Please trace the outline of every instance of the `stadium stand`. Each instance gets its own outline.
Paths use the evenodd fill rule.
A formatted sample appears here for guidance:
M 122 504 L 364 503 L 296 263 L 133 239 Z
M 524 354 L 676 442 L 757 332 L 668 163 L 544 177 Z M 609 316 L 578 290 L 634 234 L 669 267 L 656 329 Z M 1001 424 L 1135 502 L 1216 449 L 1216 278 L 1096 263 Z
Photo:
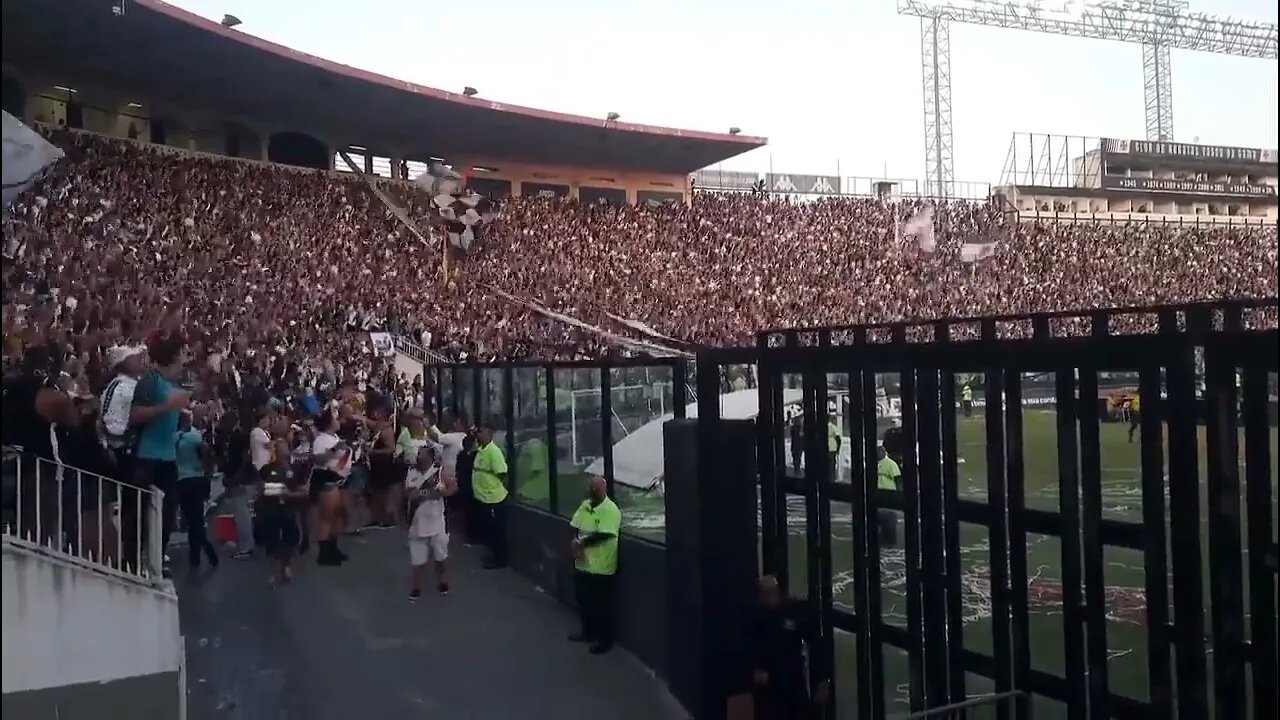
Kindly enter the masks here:
M 439 287 L 439 250 L 425 247 L 387 212 L 362 181 L 352 177 L 188 153 L 80 132 L 56 131 L 51 136 L 68 156 L 5 220 L 4 233 L 21 257 L 5 290 L 5 307 L 32 306 L 40 288 L 57 288 L 70 338 L 88 368 L 96 367 L 96 349 L 150 329 L 146 321 L 169 311 L 183 311 L 196 355 L 226 347 L 294 348 L 351 368 L 364 350 L 346 329 L 396 329 L 452 356 L 476 359 L 593 357 L 609 351 L 607 343 L 586 330 L 555 323 L 484 290 L 490 286 L 601 327 L 627 332 L 617 317 L 641 321 L 663 334 L 697 345 L 744 345 L 758 329 L 1147 305 L 1240 297 L 1276 295 L 1276 242 L 1273 228 L 1128 224 L 1009 224 L 995 205 L 955 202 L 941 205 L 936 220 L 939 252 L 926 255 L 894 229 L 919 206 L 862 198 L 826 198 L 807 203 L 741 194 L 697 194 L 688 206 L 648 205 L 616 207 L 532 198 L 512 198 L 482 247 L 459 260 L 447 286 Z M 383 181 L 390 194 L 425 225 L 426 197 L 412 184 Z M 955 249 L 975 237 L 995 241 L 995 255 L 975 264 L 959 262 Z

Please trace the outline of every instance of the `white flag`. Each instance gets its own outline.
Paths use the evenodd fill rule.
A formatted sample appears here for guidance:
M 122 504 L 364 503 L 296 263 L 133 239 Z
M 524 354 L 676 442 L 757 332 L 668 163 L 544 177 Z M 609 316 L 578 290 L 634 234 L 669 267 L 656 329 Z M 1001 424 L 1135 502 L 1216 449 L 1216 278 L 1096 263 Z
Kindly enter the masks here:
M 922 209 L 901 225 L 901 231 L 903 235 L 916 237 L 922 251 L 928 253 L 933 252 L 936 248 L 936 241 L 934 225 L 934 208 L 930 205 Z
M 38 180 L 44 170 L 64 155 L 63 151 L 47 141 L 38 133 L 7 112 L 3 112 L 3 154 L 2 158 L 3 178 L 3 206 L 6 211 L 15 198 Z
M 988 258 L 994 256 L 996 249 L 996 245 L 993 241 L 988 243 L 966 243 L 961 246 L 960 253 L 960 258 L 963 262 L 970 263 L 974 263 Z

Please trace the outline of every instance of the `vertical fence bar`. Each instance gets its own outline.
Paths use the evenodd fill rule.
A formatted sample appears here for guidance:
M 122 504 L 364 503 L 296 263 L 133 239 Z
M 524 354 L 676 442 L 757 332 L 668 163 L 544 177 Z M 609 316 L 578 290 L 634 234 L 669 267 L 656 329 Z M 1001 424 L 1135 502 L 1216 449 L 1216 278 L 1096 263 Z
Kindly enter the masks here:
M 1009 569 L 1012 677 L 1013 689 L 1023 691 L 1028 689 L 1030 677 L 1030 637 L 1028 601 L 1025 469 L 1022 404 L 1022 373 L 1016 369 L 1006 369 L 1004 378 L 1005 400 L 1005 464 L 1007 479 Z M 1015 715 L 1021 720 L 1029 717 L 1025 696 L 1020 694 L 1014 701 Z
M 862 422 L 863 412 L 862 373 L 850 371 L 847 375 L 848 398 L 845 425 L 849 429 L 850 461 L 852 544 L 853 602 L 857 629 L 856 644 L 856 682 L 858 690 L 856 701 L 856 717 L 863 718 L 872 717 L 871 694 L 868 690 L 872 686 L 867 625 L 869 616 L 865 579 L 867 571 L 867 534 L 876 524 L 864 511 L 866 494 L 875 478 L 866 474 L 867 463 L 865 456 L 866 441 Z
M 674 418 L 685 418 L 687 414 L 688 399 L 687 394 L 688 372 L 687 362 L 681 358 L 672 363 L 672 394 L 674 407 L 672 413 Z
M 437 423 L 443 422 L 441 416 L 444 409 L 442 406 L 443 399 L 442 378 L 443 369 L 439 366 L 432 366 L 428 368 L 432 383 L 432 406 L 431 411 Z
M 1080 506 L 1077 419 L 1082 403 L 1077 400 L 1075 369 L 1071 364 L 1055 370 L 1057 416 L 1056 421 L 1058 479 L 1062 530 L 1061 551 L 1061 568 L 1063 595 L 1063 647 L 1065 670 L 1068 720 L 1083 720 L 1088 717 L 1085 660 L 1083 644 L 1084 627 L 1082 613 L 1082 574 L 1080 554 Z
M 42 483 L 42 470 L 43 460 L 37 458 L 35 461 L 34 504 L 32 510 L 34 514 L 34 536 L 30 539 L 37 544 L 43 544 L 42 520 L 43 512 Z
M 882 629 L 883 619 L 882 612 L 881 559 L 879 535 L 879 505 L 876 486 L 872 485 L 873 479 L 877 478 L 877 462 L 878 458 L 876 376 L 874 372 L 861 370 L 861 423 L 864 443 L 864 474 L 868 486 L 864 498 L 864 516 L 867 522 L 865 575 L 866 619 L 864 624 L 870 677 L 867 689 L 871 706 L 870 718 L 877 720 L 885 717 L 886 707 Z
M 1193 347 L 1189 344 L 1168 359 L 1166 387 L 1167 395 L 1169 446 L 1169 490 L 1174 630 L 1178 717 L 1203 718 L 1208 716 L 1207 683 L 1201 549 L 1201 523 L 1195 368 Z M 1201 334 L 1209 327 L 1207 314 L 1201 311 L 1188 311 L 1186 320 L 1188 333 Z
M 1088 667 L 1088 701 L 1090 717 L 1109 717 L 1107 707 L 1109 702 L 1104 551 L 1100 528 L 1102 517 L 1102 467 L 1098 403 L 1099 394 L 1097 369 L 1091 363 L 1078 368 L 1080 405 L 1079 422 L 1081 482 L 1081 530 L 1084 583 L 1084 618 L 1086 629 L 1086 659 Z M 1092 320 L 1094 339 L 1106 338 L 1109 320 L 1105 314 L 1095 314 Z
M 69 537 L 75 556 L 83 558 L 87 556 L 84 540 L 84 519 L 83 474 L 81 470 L 76 469 L 74 515 L 76 519 L 73 530 L 74 537 Z
M 777 460 L 779 456 L 775 449 L 774 436 L 781 432 L 780 414 L 781 410 L 774 402 L 774 388 L 776 381 L 774 366 L 762 352 L 757 390 L 759 409 L 757 420 L 757 452 L 760 481 L 759 489 L 760 505 L 761 559 L 762 573 L 779 577 L 782 573 L 780 555 L 785 556 L 785 537 L 779 533 L 777 511 L 778 488 L 780 480 Z M 762 351 L 765 347 L 764 336 L 760 336 L 759 347 Z
M 1147 623 L 1148 676 L 1153 714 L 1157 717 L 1173 718 L 1169 637 L 1168 586 L 1168 562 L 1166 544 L 1166 514 L 1164 472 L 1164 425 L 1167 412 L 1161 397 L 1160 375 L 1158 366 L 1144 365 L 1139 372 L 1140 467 L 1143 503 L 1144 543 L 1144 565 Z
M 486 419 L 489 410 L 486 406 L 487 394 L 484 390 L 484 369 L 478 365 L 470 370 L 471 381 L 469 390 L 472 398 L 472 406 L 474 410 L 474 415 L 471 419 L 473 424 L 480 422 L 482 417 Z
M 902 416 L 903 443 L 906 450 L 903 456 L 901 469 L 903 488 L 901 493 L 904 521 L 904 556 L 906 576 L 906 590 L 909 681 L 909 699 L 911 712 L 920 712 L 926 708 L 923 648 L 921 561 L 918 464 L 915 450 L 917 446 L 917 411 L 916 380 L 914 370 L 904 370 L 900 375 L 900 396 Z M 901 326 L 894 328 L 894 343 L 905 345 Z
M 103 479 L 101 475 L 96 478 L 98 514 L 97 519 L 97 561 L 110 566 L 105 555 L 104 539 L 105 527 L 109 522 L 114 526 L 114 518 L 105 502 Z M 116 527 L 115 537 L 119 540 L 119 531 Z M 118 486 L 115 490 L 116 497 L 120 496 Z
M 613 443 L 612 376 L 611 364 L 606 363 L 599 369 L 600 399 L 601 447 L 603 458 L 603 470 L 609 497 L 615 497 Z
M 942 482 L 944 521 L 943 530 L 945 593 L 947 628 L 949 703 L 963 702 L 967 698 L 964 666 L 962 560 L 960 552 L 958 445 L 956 407 L 956 373 L 950 369 L 942 371 L 940 382 L 940 419 L 942 466 Z M 935 340 L 940 343 L 950 343 L 950 325 L 940 322 L 935 329 Z
M 1252 356 L 1244 366 L 1242 382 L 1242 413 L 1244 426 L 1245 490 L 1247 505 L 1247 538 L 1249 553 L 1250 622 L 1252 658 L 1252 683 L 1254 694 L 1254 715 L 1259 718 L 1276 717 L 1280 710 L 1277 699 L 1277 627 L 1275 545 L 1272 539 L 1273 501 L 1271 486 L 1271 430 L 1268 417 L 1267 365 Z M 1274 332 L 1269 339 L 1272 371 L 1275 367 L 1276 338 Z
M 1212 611 L 1210 615 L 1214 650 L 1213 667 L 1216 718 L 1244 717 L 1246 686 L 1244 668 L 1243 560 L 1241 550 L 1240 490 L 1235 367 L 1224 347 L 1216 342 L 1205 348 L 1205 375 L 1207 487 L 1209 578 Z
M 787 497 L 788 477 L 786 473 L 786 458 L 784 438 L 784 384 L 782 372 L 778 366 L 774 365 L 771 371 L 770 403 L 774 413 L 775 426 L 778 430 L 771 438 L 771 455 L 775 472 L 774 477 L 772 504 L 774 511 L 774 527 L 778 544 L 775 558 L 778 581 L 783 588 L 790 588 L 790 559 L 788 549 L 788 530 Z
M 1005 461 L 1004 414 L 1004 385 L 1002 372 L 995 366 L 983 367 L 984 375 L 984 423 L 985 427 L 987 498 L 991 521 L 989 528 L 989 567 L 992 602 L 991 623 L 995 689 L 998 694 L 1012 690 L 1011 641 L 1008 566 L 1007 499 Z M 987 320 L 982 322 L 982 343 L 993 343 L 997 340 L 994 322 Z M 1008 707 L 1002 704 L 996 707 L 997 720 L 1008 720 Z
M 64 505 L 66 470 L 65 466 L 57 464 L 54 469 L 55 474 L 56 504 L 56 514 L 55 523 L 48 546 L 60 552 L 65 552 L 67 548 L 66 541 L 68 534 L 66 523 L 67 514 Z
M 147 558 L 149 553 L 148 543 L 144 543 L 144 526 L 149 532 L 155 520 L 151 516 L 151 507 L 147 506 L 144 516 L 144 493 L 148 492 L 139 488 L 133 495 L 135 506 L 135 528 L 136 552 L 133 558 L 135 568 L 131 570 L 126 567 L 126 572 L 140 572 L 142 565 Z M 146 494 L 145 498 L 151 498 L 151 494 Z
M 149 492 L 152 501 L 151 520 L 148 535 L 148 548 L 149 570 L 157 577 L 161 577 L 163 569 L 163 559 L 164 549 L 161 543 L 163 535 L 162 531 L 164 491 L 156 487 Z M 142 569 L 138 568 L 138 574 L 143 575 Z
M 545 375 L 545 396 L 546 440 L 549 451 L 548 474 L 548 497 L 550 513 L 558 513 L 558 475 L 560 451 L 557 440 L 557 427 L 558 417 L 556 401 L 556 382 L 554 366 L 548 364 L 541 368 Z
M 506 440 L 504 449 L 509 467 L 508 474 L 510 489 L 514 501 L 518 494 L 517 482 L 522 473 L 519 464 L 516 439 L 517 426 L 515 407 L 515 386 L 514 369 L 509 365 L 501 368 L 502 406 L 500 410 L 506 428 Z
M 834 680 L 835 662 L 834 656 L 833 591 L 831 511 L 830 502 L 832 487 L 839 477 L 839 453 L 831 454 L 829 440 L 825 451 L 829 457 L 824 459 L 821 479 L 816 488 L 817 522 L 816 535 L 818 542 L 819 567 L 817 600 L 820 611 L 818 628 L 820 636 L 815 653 L 820 656 L 819 671 L 825 670 L 825 677 L 811 678 L 811 683 L 815 680 L 828 680 L 831 699 L 826 706 L 825 713 L 829 719 L 834 706 L 836 691 Z M 828 423 L 828 433 L 832 427 L 838 427 L 831 417 L 828 406 L 830 398 L 828 377 L 826 363 L 821 363 L 815 381 L 815 398 L 819 414 Z M 829 350 L 830 342 L 829 331 L 820 331 L 819 342 L 821 347 Z
M 925 702 L 928 709 L 949 703 L 948 692 L 945 577 L 943 566 L 943 534 L 940 421 L 938 371 L 934 368 L 923 368 L 918 371 L 916 420 L 919 457 L 917 470 L 920 514 L 920 529 Z
M 827 477 L 827 430 L 824 415 L 825 407 L 818 407 L 825 395 L 825 379 L 813 366 L 806 366 L 802 376 L 802 404 L 803 420 L 806 431 L 804 435 L 804 459 L 803 478 L 805 517 L 806 598 L 816 608 L 820 593 L 819 585 L 821 574 L 818 510 L 818 487 Z

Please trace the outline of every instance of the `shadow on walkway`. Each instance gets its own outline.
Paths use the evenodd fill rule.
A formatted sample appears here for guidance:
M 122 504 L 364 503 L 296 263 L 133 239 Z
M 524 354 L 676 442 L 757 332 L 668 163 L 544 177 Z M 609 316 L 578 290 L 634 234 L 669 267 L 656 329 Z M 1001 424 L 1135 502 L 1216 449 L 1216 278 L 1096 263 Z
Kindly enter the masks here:
M 577 625 L 569 611 L 509 570 L 480 571 L 477 554 L 455 543 L 453 592 L 445 599 L 429 589 L 415 605 L 407 599 L 407 557 L 402 530 L 387 530 L 344 540 L 343 548 L 352 558 L 342 568 L 322 568 L 314 564 L 314 550 L 297 564 L 293 583 L 278 589 L 268 588 L 266 564 L 262 559 L 240 562 L 224 559 L 219 570 L 178 576 L 182 628 L 187 644 L 188 710 L 189 720 L 363 720 L 376 717 L 463 720 L 506 720 L 516 718 L 556 718 L 560 720 L 683 720 L 688 717 L 653 674 L 621 648 L 599 658 L 565 639 Z

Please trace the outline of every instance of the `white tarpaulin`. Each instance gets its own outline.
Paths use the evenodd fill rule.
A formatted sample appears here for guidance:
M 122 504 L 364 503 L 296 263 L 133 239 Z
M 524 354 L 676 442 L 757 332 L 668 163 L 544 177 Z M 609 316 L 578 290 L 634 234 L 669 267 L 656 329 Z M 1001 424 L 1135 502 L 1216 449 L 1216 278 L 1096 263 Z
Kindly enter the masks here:
M 38 133 L 7 112 L 3 112 L 3 153 L 2 157 L 3 197 L 3 206 L 6 210 L 15 198 L 39 179 L 44 170 L 63 156 L 64 152 L 47 141 Z
M 666 414 L 640 427 L 613 445 L 613 459 L 614 481 L 620 485 L 643 490 L 651 490 L 662 481 L 664 472 L 663 425 L 675 415 Z M 751 419 L 757 417 L 759 410 L 759 390 L 751 389 L 720 395 L 720 415 L 722 419 Z M 801 402 L 803 392 L 798 389 L 783 389 L 783 406 Z M 587 475 L 604 475 L 604 458 L 598 458 L 585 469 Z M 696 418 L 698 413 L 696 402 L 686 406 L 686 418 Z

